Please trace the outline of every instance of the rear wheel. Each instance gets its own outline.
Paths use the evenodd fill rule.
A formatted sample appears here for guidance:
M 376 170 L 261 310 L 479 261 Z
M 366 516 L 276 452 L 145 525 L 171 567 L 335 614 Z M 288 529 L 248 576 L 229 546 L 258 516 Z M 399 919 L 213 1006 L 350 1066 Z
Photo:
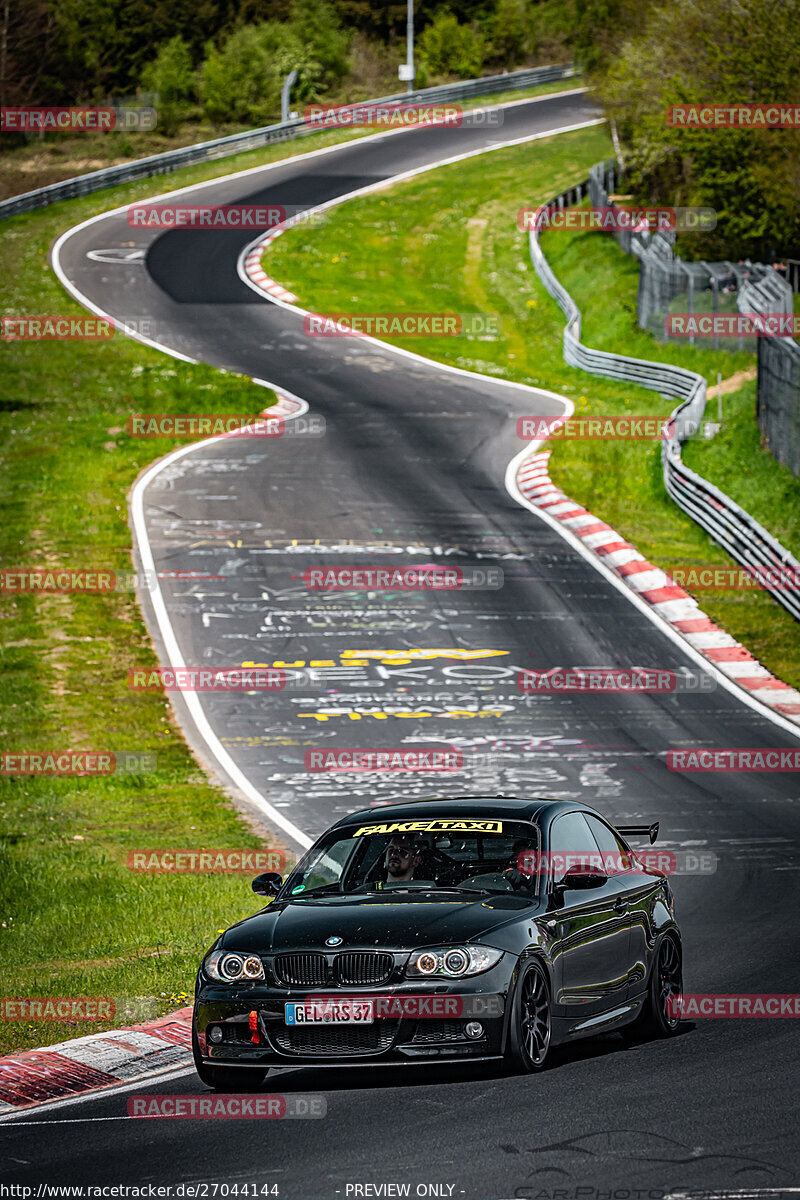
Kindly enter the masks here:
M 264 1081 L 267 1072 L 249 1068 L 225 1067 L 210 1066 L 202 1061 L 196 1033 L 193 1027 L 192 1032 L 192 1048 L 195 1068 L 200 1079 L 205 1085 L 219 1092 L 232 1093 L 257 1091 Z
M 512 1009 L 506 1060 L 513 1070 L 531 1073 L 543 1069 L 549 1053 L 551 1038 L 551 1005 L 549 984 L 544 967 L 535 961 L 528 964 L 519 978 Z
M 682 994 L 682 957 L 679 942 L 671 935 L 667 933 L 659 944 L 652 967 L 649 987 L 643 1007 L 636 1021 L 623 1031 L 628 1036 L 646 1036 L 667 1037 L 676 1035 L 680 1022 L 680 1015 L 673 1008 L 674 999 Z

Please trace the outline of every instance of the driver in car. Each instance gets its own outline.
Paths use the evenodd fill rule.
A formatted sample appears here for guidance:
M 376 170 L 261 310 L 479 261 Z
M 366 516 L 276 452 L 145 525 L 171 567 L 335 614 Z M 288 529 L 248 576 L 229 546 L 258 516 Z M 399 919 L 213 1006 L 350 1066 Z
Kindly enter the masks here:
M 413 879 L 415 869 L 419 866 L 421 859 L 420 847 L 410 835 L 398 834 L 392 836 L 385 854 L 386 878 L 386 883 L 399 883 L 409 881 Z

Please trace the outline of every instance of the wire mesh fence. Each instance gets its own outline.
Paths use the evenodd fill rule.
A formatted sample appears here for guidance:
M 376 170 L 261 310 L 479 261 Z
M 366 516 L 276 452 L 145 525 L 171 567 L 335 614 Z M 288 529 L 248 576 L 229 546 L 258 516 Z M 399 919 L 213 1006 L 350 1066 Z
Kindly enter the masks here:
M 623 250 L 638 257 L 640 266 L 637 302 L 638 323 L 660 341 L 677 340 L 694 345 L 699 338 L 710 348 L 734 351 L 743 350 L 758 354 L 757 413 L 760 428 L 773 457 L 800 477 L 800 347 L 792 336 L 747 336 L 739 329 L 728 337 L 716 321 L 707 322 L 711 332 L 707 337 L 695 332 L 673 334 L 681 317 L 683 328 L 695 329 L 702 323 L 685 319 L 718 314 L 790 314 L 793 310 L 793 293 L 800 290 L 800 261 L 788 259 L 769 264 L 750 262 L 684 262 L 674 251 L 675 234 L 670 231 L 652 233 L 625 231 L 613 234 Z M 612 206 L 619 181 L 619 168 L 613 160 L 595 165 L 590 174 L 589 193 L 594 207 Z
M 743 287 L 773 274 L 782 276 L 793 290 L 800 290 L 800 262 L 788 260 L 775 265 L 756 263 L 749 260 L 710 262 L 685 262 L 674 251 L 675 235 L 674 231 L 638 232 L 625 230 L 613 235 L 623 250 L 638 257 L 640 268 L 637 308 L 639 326 L 661 341 L 675 340 L 694 345 L 701 337 L 711 348 L 755 353 L 758 339 L 738 332 L 728 336 L 720 330 L 718 321 L 709 323 L 712 331 L 707 339 L 694 330 L 696 322 L 682 322 L 689 332 L 672 332 L 673 327 L 681 327 L 675 318 L 725 314 L 735 315 L 739 312 L 738 297 Z M 613 207 L 621 177 L 618 165 L 612 160 L 595 165 L 590 175 L 589 190 L 594 207 Z
M 757 338 L 758 374 L 756 413 L 760 429 L 772 455 L 795 475 L 800 477 L 800 347 L 792 337 L 765 337 Z M 792 312 L 792 292 L 788 280 L 773 272 L 770 276 L 743 288 L 739 300 L 740 310 L 752 313 Z

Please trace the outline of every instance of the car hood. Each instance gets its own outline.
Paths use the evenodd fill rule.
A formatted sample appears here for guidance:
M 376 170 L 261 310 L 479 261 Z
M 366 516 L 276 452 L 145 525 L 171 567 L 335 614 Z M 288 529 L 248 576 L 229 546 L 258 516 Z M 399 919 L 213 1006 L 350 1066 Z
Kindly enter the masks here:
M 373 948 L 400 949 L 458 942 L 482 937 L 526 913 L 533 917 L 536 907 L 528 900 L 508 894 L 466 900 L 449 893 L 441 896 L 419 896 L 331 897 L 274 903 L 264 910 L 228 929 L 219 945 L 225 948 L 257 953 L 315 949 L 324 950 L 327 937 L 338 937 L 343 939 L 337 948 Z

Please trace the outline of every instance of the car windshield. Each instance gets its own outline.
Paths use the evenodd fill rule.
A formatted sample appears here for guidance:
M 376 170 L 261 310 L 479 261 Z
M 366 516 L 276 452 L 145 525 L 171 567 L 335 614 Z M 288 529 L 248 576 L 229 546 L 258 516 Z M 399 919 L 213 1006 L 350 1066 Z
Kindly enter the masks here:
M 449 817 L 378 822 L 331 830 L 302 858 L 282 889 L 281 899 L 301 899 L 309 895 L 374 893 L 390 890 L 458 890 L 464 892 L 525 892 L 530 895 L 536 888 L 536 879 L 517 870 L 526 852 L 539 849 L 538 827 L 527 822 Z

